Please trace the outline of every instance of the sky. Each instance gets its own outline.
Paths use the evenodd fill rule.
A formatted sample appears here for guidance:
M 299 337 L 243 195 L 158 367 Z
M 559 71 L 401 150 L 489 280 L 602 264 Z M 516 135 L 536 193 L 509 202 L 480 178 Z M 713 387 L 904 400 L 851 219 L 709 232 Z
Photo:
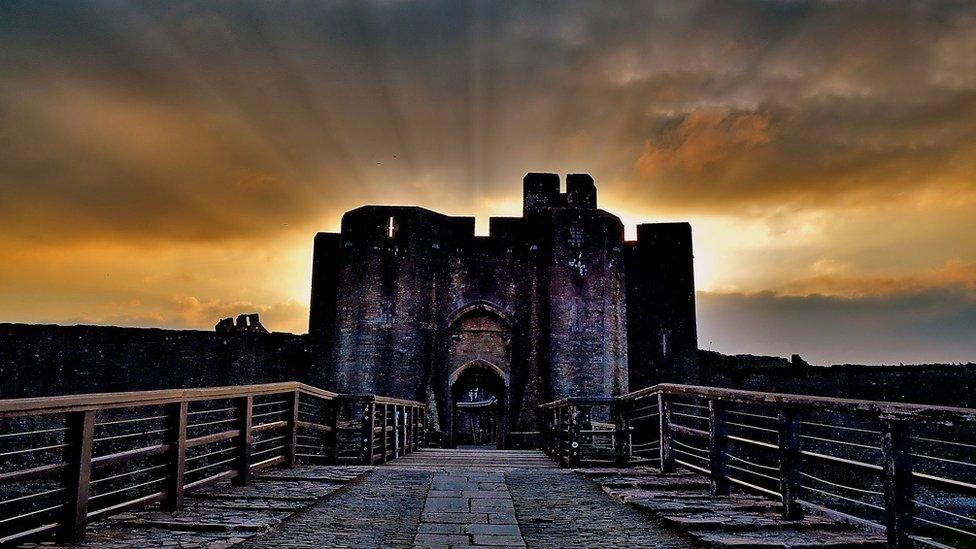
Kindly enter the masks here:
M 116 325 L 208 329 L 221 317 L 256 311 L 272 331 L 306 332 L 313 234 L 338 229 L 342 212 L 366 204 L 416 204 L 449 214 L 477 216 L 478 231 L 485 234 L 489 216 L 520 214 L 522 176 L 526 171 L 591 172 L 597 183 L 601 207 L 622 217 L 631 238 L 638 222 L 687 220 L 693 224 L 700 347 L 728 353 L 800 354 L 813 363 L 976 362 L 976 3 L 965 1 L 571 1 L 550 2 L 446 0 L 62 2 L 6 0 L 0 4 L 0 322 Z

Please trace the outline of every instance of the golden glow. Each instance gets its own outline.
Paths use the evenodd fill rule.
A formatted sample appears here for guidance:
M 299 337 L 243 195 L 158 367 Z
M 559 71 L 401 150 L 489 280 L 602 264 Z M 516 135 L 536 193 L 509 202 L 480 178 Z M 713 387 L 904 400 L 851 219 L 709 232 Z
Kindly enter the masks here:
M 958 357 L 976 353 L 976 238 L 976 5 L 945 2 L 636 2 L 601 11 L 588 2 L 561 2 L 559 9 L 521 2 L 491 2 L 466 11 L 457 3 L 363 1 L 345 3 L 233 3 L 78 5 L 63 11 L 28 2 L 8 9 L 0 22 L 0 229 L 0 321 L 110 324 L 210 329 L 219 317 L 254 311 L 274 330 L 303 332 L 307 321 L 312 237 L 317 230 L 337 231 L 342 213 L 364 204 L 415 204 L 448 214 L 477 216 L 476 233 L 487 234 L 489 217 L 520 215 L 520 179 L 526 171 L 590 172 L 597 181 L 600 206 L 624 219 L 630 239 L 638 222 L 687 220 L 693 223 L 702 340 L 726 351 L 819 352 L 841 336 L 803 326 L 776 348 L 756 334 L 814 312 L 818 329 L 835 310 L 895 350 L 833 357 Z M 747 327 L 746 316 L 770 319 L 768 324 Z

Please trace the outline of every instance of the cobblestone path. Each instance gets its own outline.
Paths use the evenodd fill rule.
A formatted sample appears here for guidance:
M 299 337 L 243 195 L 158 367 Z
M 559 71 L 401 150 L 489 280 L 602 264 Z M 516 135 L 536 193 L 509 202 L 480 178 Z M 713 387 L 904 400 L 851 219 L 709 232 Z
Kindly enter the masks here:
M 565 471 L 547 471 L 515 470 L 507 474 L 507 484 L 514 502 L 516 514 L 527 548 L 597 547 L 602 548 L 672 548 L 695 547 L 695 545 L 661 526 L 648 516 L 613 499 L 599 489 L 597 485 L 577 474 Z
M 388 468 L 377 468 L 361 480 L 289 520 L 270 533 L 253 538 L 241 546 L 248 548 L 408 548 L 412 547 L 430 482 L 430 472 Z
M 376 468 L 357 482 L 282 524 L 273 532 L 247 540 L 242 547 L 255 548 L 287 547 L 444 548 L 490 547 L 494 548 L 639 547 L 679 548 L 693 546 L 639 512 L 604 494 L 596 484 L 572 472 L 559 469 L 539 451 L 424 450 Z

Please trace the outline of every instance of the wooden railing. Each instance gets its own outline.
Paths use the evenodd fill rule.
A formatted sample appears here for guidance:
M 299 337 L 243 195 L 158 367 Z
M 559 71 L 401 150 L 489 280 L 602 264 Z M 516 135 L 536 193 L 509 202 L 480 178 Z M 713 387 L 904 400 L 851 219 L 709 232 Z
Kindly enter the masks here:
M 540 429 L 544 452 L 563 466 L 572 467 L 622 464 L 626 462 L 626 450 L 627 432 L 622 429 L 618 417 L 618 399 L 610 397 L 593 398 L 571 397 L 541 405 L 543 423 Z
M 65 543 L 82 540 L 87 522 L 134 508 L 157 503 L 169 510 L 181 508 L 184 492 L 227 480 L 239 485 L 247 484 L 254 472 L 272 466 L 292 467 L 298 462 L 329 464 L 373 464 L 388 461 L 422 447 L 426 436 L 423 403 L 368 395 L 342 395 L 293 382 L 258 385 L 0 400 L 0 546 L 53 535 Z
M 811 510 L 850 523 L 886 531 L 890 547 L 931 546 L 973 546 L 976 541 L 976 409 L 933 406 L 746 391 L 706 387 L 663 384 L 612 399 L 566 399 L 543 405 L 546 452 L 565 467 L 609 462 L 611 455 L 620 464 L 649 464 L 669 473 L 679 467 L 708 476 L 714 494 L 726 494 L 734 487 L 780 499 L 784 517 L 796 519 Z M 595 429 L 586 426 L 594 407 L 605 407 L 613 428 Z M 594 435 L 612 440 L 613 453 L 593 451 Z

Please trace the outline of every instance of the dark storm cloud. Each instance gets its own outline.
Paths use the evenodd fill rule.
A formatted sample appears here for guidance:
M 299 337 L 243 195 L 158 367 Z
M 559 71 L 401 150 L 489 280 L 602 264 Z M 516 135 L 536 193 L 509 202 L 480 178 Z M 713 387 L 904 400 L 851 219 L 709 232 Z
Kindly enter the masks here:
M 740 352 L 786 356 L 797 352 L 812 363 L 827 364 L 844 362 L 878 364 L 949 362 L 972 362 L 976 356 L 976 340 L 972 337 L 976 319 L 976 294 L 970 286 L 954 285 L 948 287 L 856 298 L 817 295 L 803 296 L 778 296 L 770 292 L 755 294 L 732 294 L 700 293 L 698 302 L 700 347 L 731 353 Z
M 83 232 L 119 232 L 179 239 L 216 238 L 253 233 L 290 221 L 309 224 L 334 203 L 382 202 L 398 184 L 437 196 L 448 193 L 470 207 L 482 195 L 510 194 L 512 181 L 527 169 L 590 169 L 638 199 L 685 208 L 712 210 L 769 203 L 805 205 L 860 200 L 972 176 L 976 120 L 976 69 L 972 60 L 974 5 L 954 2 L 560 2 L 344 2 L 234 3 L 101 1 L 92 3 L 8 2 L 3 5 L 0 97 L 4 218 L 12 228 L 32 225 Z

